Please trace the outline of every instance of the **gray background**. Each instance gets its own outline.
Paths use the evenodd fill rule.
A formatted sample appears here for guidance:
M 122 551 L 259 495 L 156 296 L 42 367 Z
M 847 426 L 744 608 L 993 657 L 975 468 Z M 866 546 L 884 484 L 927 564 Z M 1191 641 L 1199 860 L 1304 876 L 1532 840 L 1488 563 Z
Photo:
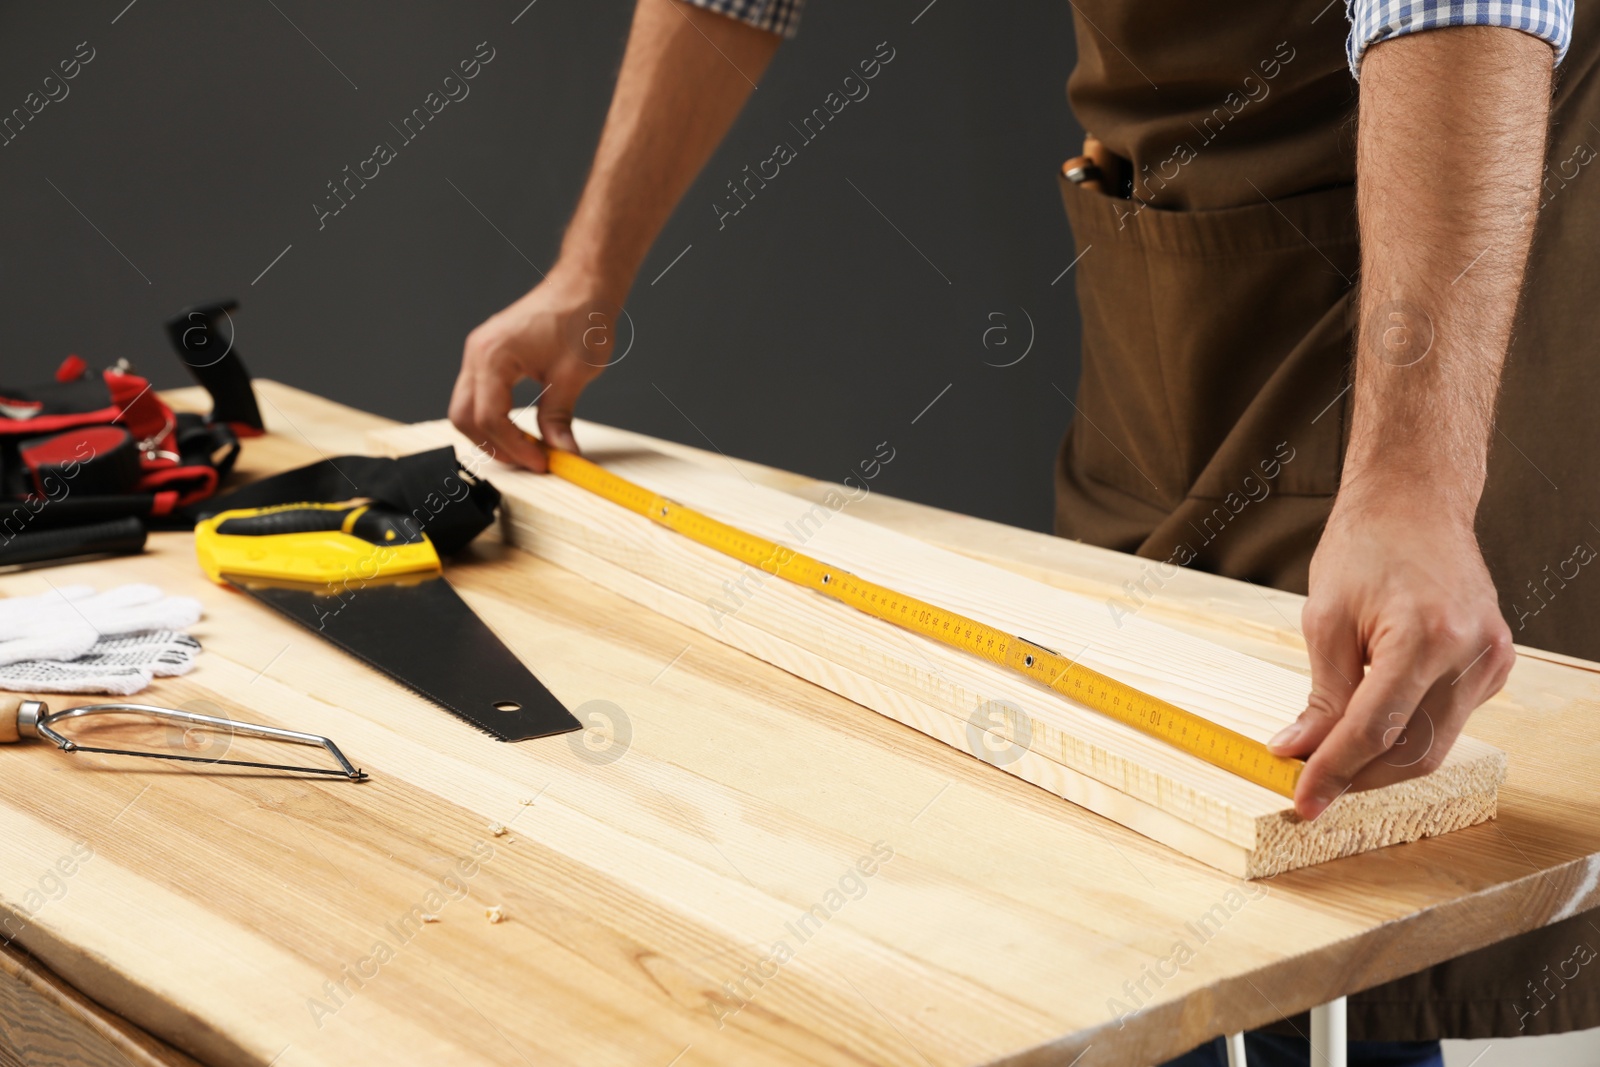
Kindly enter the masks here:
M 98 0 L 90 4 L 6 5 L 0 16 L 0 113 L 9 112 L 85 39 L 96 51 L 61 101 L 46 106 L 0 154 L 0 293 L 8 325 L 1 382 L 39 380 L 69 351 L 101 367 L 124 355 L 163 386 L 187 383 L 160 327 L 184 304 L 236 295 L 236 345 L 254 372 L 407 421 L 443 416 L 466 332 L 527 289 L 550 264 L 597 138 L 632 9 L 628 0 L 527 0 L 440 4 L 248 0 L 240 3 Z M 874 485 L 879 490 L 1020 525 L 1048 528 L 1052 453 L 1069 419 L 1079 361 L 1071 273 L 1052 286 L 1074 256 L 1053 173 L 1081 140 L 1063 97 L 1074 54 L 1069 4 L 1006 5 L 1003 12 L 964 0 L 814 1 L 797 38 L 782 49 L 749 106 L 653 249 L 627 306 L 638 335 L 632 351 L 584 394 L 583 416 L 836 480 L 887 439 L 897 455 Z M 404 116 L 483 40 L 496 50 L 464 100 L 450 105 L 321 231 L 312 207 L 343 167 L 364 159 Z M 814 142 L 800 146 L 791 128 L 885 40 L 896 51 L 861 101 L 848 105 Z M 777 140 L 795 142 L 800 156 L 721 231 L 712 205 L 728 180 L 770 155 Z

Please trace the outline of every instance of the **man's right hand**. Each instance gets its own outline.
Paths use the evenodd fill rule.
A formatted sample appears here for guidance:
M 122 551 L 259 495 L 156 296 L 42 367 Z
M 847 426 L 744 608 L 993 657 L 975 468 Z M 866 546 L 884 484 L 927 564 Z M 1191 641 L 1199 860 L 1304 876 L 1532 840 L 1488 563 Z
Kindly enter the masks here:
M 612 299 L 605 286 L 569 275 L 558 267 L 534 289 L 475 328 L 466 339 L 461 369 L 452 396 L 448 416 L 459 431 L 496 458 L 543 473 L 547 468 L 545 453 L 511 419 L 513 386 L 527 378 L 543 385 L 537 404 L 539 436 L 554 447 L 577 451 L 571 428 L 574 406 L 581 391 L 611 360 L 620 301 Z

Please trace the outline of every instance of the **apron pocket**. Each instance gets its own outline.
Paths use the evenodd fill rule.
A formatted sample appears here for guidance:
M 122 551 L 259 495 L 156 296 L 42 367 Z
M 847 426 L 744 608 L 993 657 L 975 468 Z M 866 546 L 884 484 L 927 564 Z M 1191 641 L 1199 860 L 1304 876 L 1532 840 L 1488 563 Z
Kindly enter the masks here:
M 1186 498 L 1226 499 L 1231 494 L 1329 495 L 1336 491 L 1346 432 L 1354 293 L 1359 251 L 1353 187 L 1345 186 L 1222 210 L 1165 211 L 1084 189 L 1060 178 L 1061 192 L 1081 257 L 1075 273 L 1083 324 L 1083 362 L 1074 423 L 1062 456 L 1073 477 L 1107 484 L 1155 507 L 1171 512 Z

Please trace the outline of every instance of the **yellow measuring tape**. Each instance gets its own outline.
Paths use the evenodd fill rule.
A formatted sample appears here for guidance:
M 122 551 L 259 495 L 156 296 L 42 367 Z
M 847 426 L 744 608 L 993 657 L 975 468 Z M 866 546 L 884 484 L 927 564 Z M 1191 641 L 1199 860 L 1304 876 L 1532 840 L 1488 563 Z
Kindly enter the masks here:
M 551 473 L 711 549 L 797 585 L 806 587 L 873 617 L 1004 666 L 1097 711 L 1230 772 L 1287 797 L 1292 797 L 1304 762 L 1272 754 L 1264 744 L 1148 694 L 1029 641 L 856 576 L 780 544 L 753 535 L 667 499 L 573 453 L 547 447 Z

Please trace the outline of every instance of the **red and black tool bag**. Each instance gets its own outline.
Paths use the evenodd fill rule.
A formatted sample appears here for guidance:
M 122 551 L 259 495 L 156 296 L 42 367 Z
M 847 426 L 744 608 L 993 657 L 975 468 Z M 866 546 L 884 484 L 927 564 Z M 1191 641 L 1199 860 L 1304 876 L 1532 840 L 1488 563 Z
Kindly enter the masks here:
M 132 516 L 158 524 L 184 524 L 180 510 L 211 497 L 232 468 L 240 448 L 239 438 L 261 432 L 258 415 L 254 425 L 232 424 L 196 414 L 173 412 L 144 378 L 120 366 L 96 374 L 75 354 L 62 362 L 52 381 L 18 386 L 0 384 L 0 534 L 28 529 L 51 529 Z M 237 360 L 226 373 L 231 391 L 249 390 L 248 374 Z

